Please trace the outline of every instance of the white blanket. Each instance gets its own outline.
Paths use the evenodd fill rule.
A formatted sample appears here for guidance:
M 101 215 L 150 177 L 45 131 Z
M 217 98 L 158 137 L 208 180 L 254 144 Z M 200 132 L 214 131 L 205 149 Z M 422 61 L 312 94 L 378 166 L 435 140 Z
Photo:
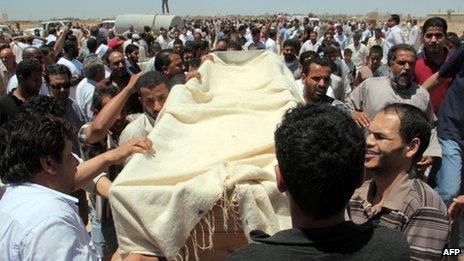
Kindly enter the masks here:
M 199 69 L 202 76 L 202 83 L 194 79 L 183 85 L 178 85 L 173 88 L 149 138 L 153 141 L 156 153 L 150 156 L 138 154 L 131 159 L 113 184 L 110 196 L 121 252 L 123 257 L 131 252 L 161 254 L 172 260 L 184 245 L 194 227 L 220 199 L 227 201 L 233 198 L 239 205 L 241 222 L 246 234 L 253 229 L 260 229 L 270 234 L 291 226 L 287 200 L 284 194 L 279 193 L 276 187 L 274 169 L 275 163 L 274 131 L 286 110 L 302 101 L 302 97 L 296 92 L 292 75 L 279 57 L 271 52 L 256 51 L 252 52 L 225 52 L 214 55 L 214 62 L 206 61 Z

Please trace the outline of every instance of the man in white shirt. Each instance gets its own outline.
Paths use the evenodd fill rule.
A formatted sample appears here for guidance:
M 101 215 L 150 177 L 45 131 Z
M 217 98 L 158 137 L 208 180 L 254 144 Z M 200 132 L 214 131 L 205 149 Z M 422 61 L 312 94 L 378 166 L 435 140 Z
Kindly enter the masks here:
M 244 48 L 246 50 L 248 50 L 248 47 L 252 44 L 256 45 L 257 49 L 266 49 L 266 45 L 260 39 L 261 33 L 260 29 L 255 27 L 251 31 L 252 39 L 245 43 Z
M 168 36 L 167 33 L 168 33 L 166 29 L 162 27 L 160 29 L 160 35 L 156 38 L 156 42 L 159 43 L 162 49 L 167 49 L 168 44 L 172 41 Z
M 353 43 L 347 46 L 349 47 L 346 47 L 352 51 L 351 61 L 352 60 L 356 68 L 356 70 L 360 70 L 366 63 L 367 58 L 369 55 L 369 50 L 366 45 L 360 42 L 361 36 L 358 32 L 353 35 Z
M 93 115 L 92 104 L 92 100 L 95 89 L 97 83 L 105 79 L 105 69 L 103 64 L 100 59 L 96 58 L 91 58 L 86 60 L 84 64 L 84 71 L 86 78 L 82 79 L 80 83 L 78 84 L 76 92 L 76 102 L 83 116 L 86 123 L 91 121 Z
M 387 29 L 386 36 L 386 43 L 384 53 L 384 58 L 386 61 L 386 56 L 391 47 L 395 45 L 405 43 L 405 40 L 402 29 L 399 27 L 400 21 L 400 16 L 396 14 L 392 14 L 387 21 L 388 31 Z
M 70 94 L 70 99 L 76 99 L 76 87 L 80 81 L 84 78 L 83 75 L 83 64 L 76 59 L 79 54 L 79 50 L 76 42 L 71 41 L 65 42 L 63 47 L 64 53 L 63 57 L 59 59 L 57 63 L 65 65 L 71 72 L 72 76 Z
M 75 182 L 74 178 L 77 172 L 78 161 L 72 152 L 72 141 L 73 133 L 72 126 L 65 120 L 50 116 L 22 114 L 17 118 L 2 126 L 0 133 L 1 140 L 5 141 L 0 147 L 2 158 L 0 166 L 2 181 L 13 186 L 8 187 L 0 203 L 0 256 L 0 260 L 98 260 L 99 258 L 82 221 L 78 214 L 77 199 L 67 195 L 75 189 Z
M 277 54 L 278 52 L 277 46 L 276 44 L 277 32 L 273 29 L 271 29 L 268 33 L 268 37 L 265 44 L 266 46 L 266 50 L 272 51 L 273 52 Z
M 123 149 L 114 150 L 80 165 L 72 150 L 73 127 L 65 119 L 48 114 L 42 114 L 26 111 L 0 128 L 0 138 L 3 142 L 0 146 L 0 173 L 2 181 L 9 185 L 0 203 L 0 260 L 100 260 L 78 212 L 77 199 L 68 195 L 77 187 L 81 186 L 97 175 L 104 167 L 123 161 L 135 152 L 147 151 L 152 146 L 150 141 L 141 139 Z
M 346 48 L 347 44 L 347 38 L 343 31 L 343 28 L 341 24 L 338 24 L 336 27 L 336 34 L 333 36 L 335 41 L 339 43 L 340 45 L 340 49 L 343 50 Z
M 320 43 L 316 40 L 318 40 L 318 33 L 315 31 L 311 31 L 309 35 L 309 39 L 303 44 L 300 50 L 300 54 L 306 51 L 312 51 L 317 52 L 318 47 L 319 49 Z
M 144 113 L 126 126 L 119 137 L 119 144 L 121 145 L 134 138 L 141 137 L 146 137 L 153 129 L 156 119 L 164 104 L 169 94 L 171 86 L 167 77 L 162 72 L 154 71 L 149 71 L 142 75 L 136 82 L 135 89 L 136 89 L 144 109 Z
M 422 37 L 421 30 L 417 24 L 417 20 L 413 18 L 412 23 L 412 27 L 409 33 L 409 39 L 408 43 L 415 48 L 415 50 L 419 52 L 421 48 L 422 42 Z

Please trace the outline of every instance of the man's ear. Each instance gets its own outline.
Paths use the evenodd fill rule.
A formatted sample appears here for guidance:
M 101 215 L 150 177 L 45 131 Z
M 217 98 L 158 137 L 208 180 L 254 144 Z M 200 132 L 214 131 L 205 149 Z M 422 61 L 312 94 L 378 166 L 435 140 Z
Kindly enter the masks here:
M 283 193 L 287 191 L 287 185 L 285 181 L 284 176 L 279 165 L 275 165 L 275 169 L 276 179 L 277 187 L 280 192 Z
M 421 142 L 419 138 L 414 138 L 406 147 L 406 155 L 407 157 L 412 159 L 417 153 L 419 149 Z
M 162 72 L 166 75 L 168 74 L 168 66 L 163 66 L 162 68 Z
M 56 161 L 51 158 L 51 156 L 44 156 L 40 158 L 40 163 L 43 171 L 47 173 L 48 174 L 55 174 L 55 167 Z

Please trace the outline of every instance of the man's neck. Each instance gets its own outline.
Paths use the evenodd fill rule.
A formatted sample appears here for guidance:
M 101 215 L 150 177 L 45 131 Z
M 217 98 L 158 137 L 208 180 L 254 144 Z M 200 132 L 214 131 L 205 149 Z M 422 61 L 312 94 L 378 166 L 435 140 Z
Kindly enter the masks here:
M 288 58 L 284 58 L 285 62 L 288 63 L 294 62 L 296 58 L 296 56 L 293 56 L 292 59 L 288 60 L 286 59 Z
M 25 92 L 19 85 L 13 92 L 13 96 L 14 96 L 20 100 L 24 102 L 28 99 L 32 97 L 36 96 L 36 95 Z
M 403 175 L 408 175 L 407 171 L 402 170 L 402 171 L 386 173 L 375 173 L 374 175 L 374 179 L 376 188 L 376 192 L 371 203 L 373 205 L 381 204 L 390 194 L 393 189 L 394 188 L 398 185 L 400 180 L 405 176 Z
M 70 61 L 74 60 L 73 59 L 70 55 L 66 54 L 64 54 L 63 57 L 64 58 Z
M 344 210 L 331 217 L 324 219 L 317 220 L 307 216 L 302 213 L 298 207 L 295 207 L 294 203 L 290 203 L 290 209 L 292 220 L 292 227 L 300 229 L 310 229 L 330 227 L 345 222 Z
M 430 52 L 427 50 L 426 49 L 426 54 L 431 61 L 437 65 L 441 64 L 445 61 L 446 57 L 446 53 L 445 53 L 444 49 L 439 50 L 441 51 L 434 52 Z

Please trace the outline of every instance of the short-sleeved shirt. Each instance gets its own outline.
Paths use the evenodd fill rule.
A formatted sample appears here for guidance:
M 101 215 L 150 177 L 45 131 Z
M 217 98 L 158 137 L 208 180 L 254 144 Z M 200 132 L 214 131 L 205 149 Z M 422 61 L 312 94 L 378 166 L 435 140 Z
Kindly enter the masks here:
M 437 193 L 425 183 L 419 179 L 413 177 L 413 175 L 405 175 L 401 179 L 397 186 L 393 188 L 388 197 L 384 199 L 382 205 L 373 206 L 371 203 L 375 195 L 376 186 L 374 180 L 365 181 L 363 185 L 355 191 L 348 205 L 348 213 L 352 220 L 357 224 L 374 223 L 380 226 L 398 230 L 405 234 L 411 247 L 411 259 L 416 260 L 441 259 L 443 247 L 447 246 L 450 229 L 447 208 Z
M 432 60 L 428 58 L 425 50 L 419 54 L 416 62 L 415 69 L 415 82 L 420 85 L 424 83 L 428 78 L 438 71 L 442 64 L 435 64 Z M 452 78 L 447 78 L 441 82 L 437 88 L 430 92 L 430 98 L 434 111 L 436 114 L 439 112 L 439 108 L 444 97 L 452 81 Z
M 409 260 L 409 246 L 404 235 L 399 232 L 381 227 L 377 227 L 369 224 L 359 225 L 347 221 L 330 227 L 311 229 L 300 229 L 294 228 L 281 231 L 272 236 L 258 230 L 250 233 L 252 240 L 256 242 L 240 248 L 228 257 L 229 261 L 250 260 L 264 260 L 268 261 L 275 260 L 390 260 Z
M 19 99 L 15 96 L 14 97 L 13 92 L 10 92 L 6 94 L 1 96 L 0 97 L 0 126 L 6 123 L 7 121 L 13 117 L 18 114 L 20 108 L 24 102 Z
M 464 70 L 464 46 L 457 50 L 456 50 L 452 57 L 439 69 L 439 77 L 454 77 L 452 82 L 443 100 L 439 111 L 438 120 L 438 137 L 442 139 L 448 139 L 456 141 L 462 146 L 464 146 Z

